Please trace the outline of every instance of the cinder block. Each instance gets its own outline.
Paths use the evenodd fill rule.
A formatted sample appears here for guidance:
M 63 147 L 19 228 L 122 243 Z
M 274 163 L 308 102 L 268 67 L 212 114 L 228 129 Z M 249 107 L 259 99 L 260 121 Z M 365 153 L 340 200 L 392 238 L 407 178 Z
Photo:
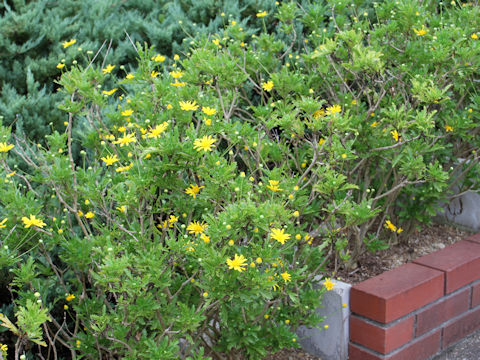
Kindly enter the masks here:
M 336 284 L 333 290 L 324 293 L 323 302 L 323 307 L 316 310 L 319 315 L 326 317 L 326 320 L 316 328 L 308 328 L 303 326 L 296 330 L 300 344 L 305 351 L 319 357 L 323 360 L 348 360 L 349 318 L 350 311 L 349 306 L 349 298 L 351 285 L 337 280 L 335 280 Z M 319 277 L 315 277 L 314 281 L 320 281 L 319 285 L 323 284 Z M 324 329 L 324 325 L 328 325 L 328 329 Z M 348 305 L 343 308 L 343 304 Z
M 357 314 L 382 323 L 388 323 L 408 314 L 413 311 L 443 296 L 444 294 L 444 273 L 418 264 L 409 263 L 367 280 L 352 287 L 350 304 L 352 313 Z
M 469 241 L 460 241 L 443 249 L 417 259 L 413 262 L 415 263 L 445 272 L 446 282 L 446 294 L 450 293 L 478 279 L 480 272 L 480 244 Z

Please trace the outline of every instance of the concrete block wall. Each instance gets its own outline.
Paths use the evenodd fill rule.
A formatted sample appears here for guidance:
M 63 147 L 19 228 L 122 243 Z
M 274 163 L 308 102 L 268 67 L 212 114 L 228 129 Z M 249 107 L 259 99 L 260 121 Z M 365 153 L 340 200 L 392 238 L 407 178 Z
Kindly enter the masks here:
M 443 249 L 353 286 L 350 293 L 350 305 L 351 309 L 349 355 L 349 360 L 420 360 L 429 359 L 480 328 L 480 233 Z

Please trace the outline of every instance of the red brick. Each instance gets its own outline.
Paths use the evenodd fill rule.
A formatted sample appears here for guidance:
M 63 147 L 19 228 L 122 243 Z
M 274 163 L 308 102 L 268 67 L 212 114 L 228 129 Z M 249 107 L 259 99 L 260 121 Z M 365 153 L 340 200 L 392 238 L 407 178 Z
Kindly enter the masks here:
M 392 326 L 384 327 L 369 323 L 353 315 L 350 318 L 350 341 L 356 343 L 383 354 L 389 353 L 410 341 L 413 337 L 413 333 L 414 317 L 412 316 L 393 325 Z
M 427 332 L 445 322 L 459 315 L 464 312 L 468 311 L 469 305 L 470 289 L 468 288 L 444 300 L 421 311 L 417 316 L 417 322 L 416 335 L 417 337 Z
M 443 348 L 446 348 L 462 339 L 470 334 L 476 330 L 480 329 L 480 309 L 470 311 L 452 323 L 444 327 L 443 331 Z
M 479 233 L 477 234 L 476 234 L 466 238 L 466 239 L 464 240 L 473 242 L 477 243 L 480 243 L 480 233 Z
M 401 350 L 385 358 L 387 360 L 424 360 L 429 358 L 437 353 L 441 350 L 441 329 L 427 336 L 420 338 L 413 342 L 409 345 Z
M 469 241 L 460 241 L 443 249 L 422 257 L 414 261 L 414 263 L 430 267 L 433 269 L 444 271 L 446 278 L 446 293 L 450 293 L 476 280 L 480 277 L 480 244 Z
M 480 283 L 475 285 L 472 288 L 472 296 L 471 307 L 473 308 L 479 305 L 480 305 Z
M 350 343 L 349 346 L 348 359 L 351 360 L 382 360 L 385 358 L 381 355 L 377 355 L 361 348 Z
M 387 323 L 397 319 L 443 296 L 444 294 L 444 274 L 440 271 L 416 264 L 409 263 L 367 280 L 352 287 L 350 297 L 350 304 L 352 312 L 382 323 Z

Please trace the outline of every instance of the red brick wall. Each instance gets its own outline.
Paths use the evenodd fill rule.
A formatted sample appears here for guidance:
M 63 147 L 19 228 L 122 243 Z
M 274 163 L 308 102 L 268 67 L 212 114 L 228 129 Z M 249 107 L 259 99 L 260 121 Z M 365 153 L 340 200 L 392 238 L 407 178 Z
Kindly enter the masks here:
M 350 304 L 351 310 L 349 356 L 349 360 L 421 360 L 428 359 L 480 328 L 480 233 L 443 249 L 353 286 L 350 295 Z

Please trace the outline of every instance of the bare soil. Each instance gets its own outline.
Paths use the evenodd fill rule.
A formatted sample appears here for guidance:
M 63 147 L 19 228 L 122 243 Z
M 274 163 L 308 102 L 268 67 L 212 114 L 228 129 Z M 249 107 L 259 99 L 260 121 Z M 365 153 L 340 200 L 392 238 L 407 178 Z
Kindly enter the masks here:
M 419 257 L 432 253 L 456 242 L 464 239 L 470 235 L 470 233 L 448 225 L 440 225 L 436 224 L 413 234 L 409 237 L 407 242 L 393 246 L 386 250 L 375 253 L 377 254 L 366 253 L 359 258 L 358 262 L 358 266 L 354 271 L 341 269 L 334 278 L 351 284 L 355 284 L 375 276 L 409 262 Z M 283 349 L 282 351 L 268 356 L 263 360 L 321 360 L 321 358 L 309 354 L 300 349 Z

